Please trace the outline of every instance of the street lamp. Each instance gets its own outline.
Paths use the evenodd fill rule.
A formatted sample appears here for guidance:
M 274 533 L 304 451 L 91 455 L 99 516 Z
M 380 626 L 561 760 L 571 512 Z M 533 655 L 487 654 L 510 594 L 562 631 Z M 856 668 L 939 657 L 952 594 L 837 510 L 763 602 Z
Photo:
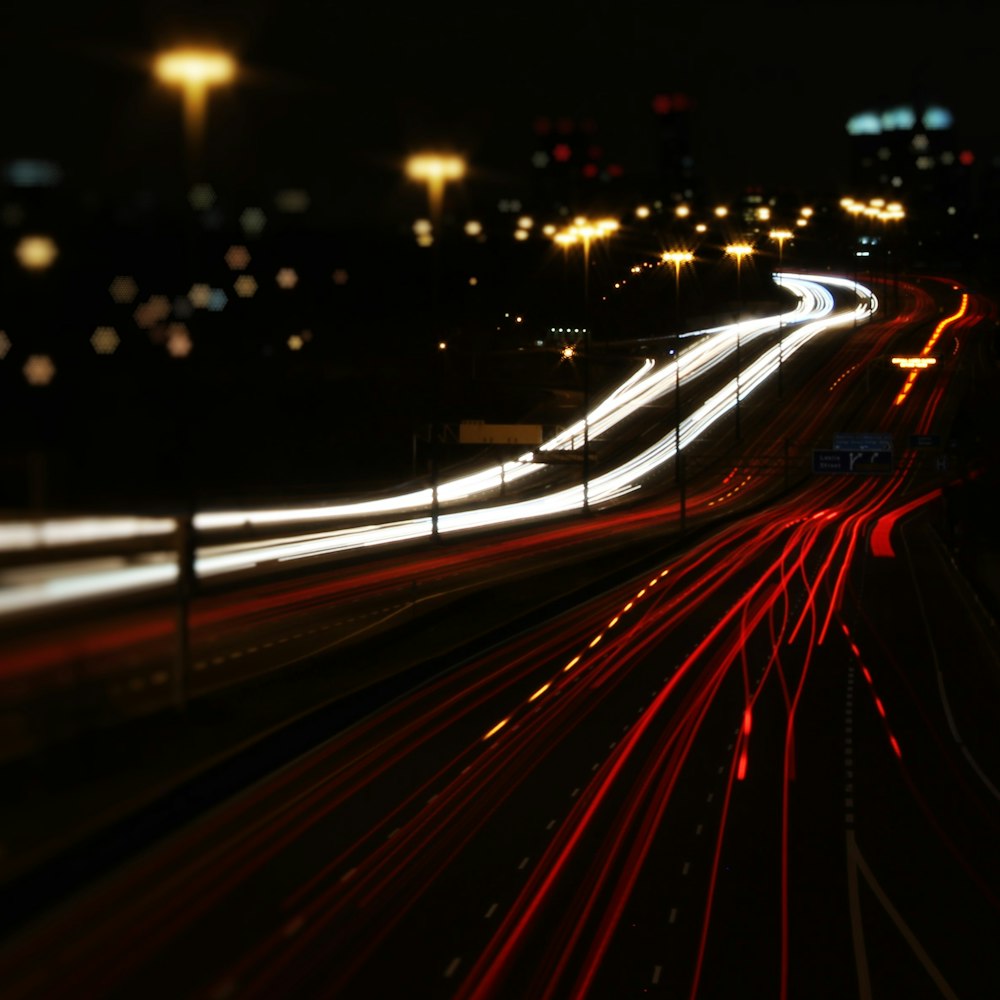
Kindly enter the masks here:
M 694 252 L 677 250 L 664 252 L 661 256 L 662 261 L 673 265 L 675 273 L 675 291 L 674 295 L 675 311 L 675 460 L 676 467 L 675 472 L 677 484 L 681 485 L 680 425 L 681 419 L 680 390 L 680 330 L 679 307 L 679 277 L 681 265 L 693 263 L 694 257 Z M 683 531 L 684 512 L 683 493 L 682 491 L 681 520 Z
M 464 178 L 466 166 L 464 159 L 456 155 L 425 152 L 409 156 L 404 167 L 408 177 L 426 186 L 431 226 L 429 235 L 433 248 L 431 283 L 431 313 L 432 335 L 440 338 L 438 323 L 440 272 L 440 241 L 438 237 L 446 183 Z M 430 422 L 431 506 L 432 540 L 439 541 L 439 489 L 438 416 L 441 377 L 439 372 L 447 344 L 439 338 L 433 359 L 431 402 L 433 409 Z
M 779 256 L 778 279 L 779 288 L 783 288 L 783 245 L 785 240 L 793 238 L 793 233 L 786 229 L 775 229 L 770 231 L 769 237 L 777 242 L 779 247 Z M 782 366 L 783 358 L 783 315 L 782 306 L 779 304 L 779 356 L 778 377 L 779 397 L 783 396 Z
M 440 220 L 445 187 L 448 181 L 456 181 L 464 178 L 466 167 L 465 161 L 457 155 L 432 153 L 421 153 L 410 156 L 406 162 L 406 172 L 408 178 L 426 184 L 428 198 L 428 205 L 432 223 L 436 229 Z
M 736 243 L 725 246 L 725 253 L 736 260 L 737 276 L 737 296 L 738 308 L 736 328 L 736 364 L 737 368 L 736 381 L 736 404 L 735 408 L 736 422 L 736 435 L 737 441 L 741 440 L 740 405 L 741 349 L 740 325 L 742 320 L 741 265 L 743 258 L 753 254 L 754 250 L 752 245 L 745 243 Z
M 237 65 L 232 56 L 221 50 L 186 47 L 163 52 L 153 62 L 153 73 L 165 85 L 179 88 L 183 95 L 187 178 L 190 183 L 200 166 L 208 94 L 211 88 L 233 82 L 237 73 Z M 194 475 L 190 458 L 191 386 L 186 380 L 189 374 L 186 368 L 178 373 L 182 380 L 177 400 L 179 411 L 177 425 L 179 455 L 189 459 L 183 478 L 183 511 L 177 522 L 178 573 L 177 658 L 173 681 L 173 700 L 178 708 L 185 706 L 191 663 L 190 632 L 190 605 L 196 586 L 194 513 L 196 509 Z M 192 267 L 194 257 L 193 232 L 189 229 L 186 243 L 188 270 Z
M 237 73 L 237 65 L 233 57 L 224 51 L 198 48 L 180 48 L 161 53 L 154 62 L 154 73 L 162 83 L 180 88 L 183 94 L 185 127 L 189 158 L 189 168 L 197 165 L 200 156 L 205 124 L 207 99 L 210 88 L 233 82 Z
M 593 241 L 607 238 L 619 228 L 619 222 L 610 217 L 592 221 L 583 216 L 577 216 L 571 225 L 551 232 L 551 239 L 565 250 L 578 243 L 583 245 L 584 279 L 584 356 L 583 360 L 584 400 L 583 481 L 583 511 L 589 512 L 590 449 L 589 444 L 590 374 L 589 279 L 589 266 L 590 248 Z

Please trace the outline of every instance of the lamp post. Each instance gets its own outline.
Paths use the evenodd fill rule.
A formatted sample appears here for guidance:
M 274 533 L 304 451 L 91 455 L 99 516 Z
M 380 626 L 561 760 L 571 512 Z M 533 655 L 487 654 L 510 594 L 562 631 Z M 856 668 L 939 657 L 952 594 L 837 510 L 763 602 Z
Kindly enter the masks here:
M 584 402 L 583 481 L 583 511 L 589 512 L 590 450 L 589 443 L 590 377 L 590 339 L 589 269 L 590 249 L 593 241 L 607 238 L 620 227 L 618 221 L 610 218 L 593 221 L 578 215 L 571 225 L 553 233 L 552 239 L 565 250 L 578 243 L 583 246 L 584 280 L 584 356 L 583 360 Z
M 736 440 L 741 441 L 740 402 L 741 352 L 741 345 L 740 326 L 742 319 L 741 264 L 743 259 L 753 254 L 754 248 L 748 243 L 735 243 L 725 246 L 725 253 L 736 260 L 737 276 L 737 298 L 738 308 L 736 328 L 736 364 L 737 368 L 736 381 L 736 404 L 735 408 L 736 426 Z
M 675 443 L 676 480 L 680 486 L 681 480 L 680 423 L 681 421 L 680 386 L 680 330 L 679 307 L 679 277 L 681 265 L 692 263 L 694 259 L 694 252 L 677 250 L 664 252 L 661 256 L 662 261 L 670 264 L 674 267 L 675 277 L 674 302 L 675 306 Z
M 465 176 L 466 166 L 464 158 L 453 154 L 425 152 L 412 155 L 406 160 L 405 171 L 410 180 L 425 184 L 431 225 L 431 236 L 433 251 L 431 283 L 431 323 L 436 346 L 433 360 L 432 412 L 430 426 L 431 500 L 432 540 L 439 541 L 439 497 L 438 415 L 440 387 L 439 370 L 446 345 L 438 329 L 439 315 L 440 247 L 439 231 L 441 223 L 445 188 L 449 181 L 458 181 Z
M 779 251 L 778 283 L 779 288 L 783 288 L 783 245 L 786 240 L 793 238 L 793 233 L 786 229 L 775 229 L 770 231 L 769 237 L 778 243 Z M 778 377 L 779 397 L 783 397 L 783 380 L 782 376 L 783 354 L 783 313 L 779 305 L 779 356 Z
M 211 88 L 232 82 L 237 74 L 236 62 L 228 53 L 218 50 L 185 47 L 163 52 L 153 62 L 153 73 L 162 84 L 181 89 L 183 97 L 187 182 L 192 183 L 201 168 L 208 94 Z M 178 452 L 182 462 L 182 511 L 177 528 L 178 571 L 177 656 L 172 685 L 172 694 L 175 707 L 183 710 L 186 704 L 191 661 L 190 636 L 190 605 L 196 586 L 195 562 L 196 542 L 193 523 L 196 504 L 194 494 L 194 477 L 189 454 L 192 389 L 186 378 L 187 369 L 183 367 L 178 402 L 180 412 L 177 419 L 179 441 Z M 191 270 L 194 253 L 194 234 L 189 230 L 186 242 L 187 270 Z

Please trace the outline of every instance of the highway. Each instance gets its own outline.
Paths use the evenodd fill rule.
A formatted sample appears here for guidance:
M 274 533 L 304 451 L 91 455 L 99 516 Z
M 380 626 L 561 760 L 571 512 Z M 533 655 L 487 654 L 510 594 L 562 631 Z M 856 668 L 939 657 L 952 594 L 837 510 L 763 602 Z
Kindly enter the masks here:
M 46 734 L 33 703 L 42 702 L 41 716 L 51 716 L 51 694 L 65 690 L 66 671 L 74 675 L 73 706 L 87 706 L 75 724 L 86 727 L 109 717 L 147 712 L 305 656 L 437 604 L 443 593 L 460 593 L 452 574 L 444 588 L 425 585 L 441 579 L 441 565 L 468 565 L 466 538 L 520 526 L 523 538 L 503 541 L 479 565 L 509 566 L 515 553 L 537 557 L 540 545 L 565 552 L 590 531 L 584 526 L 548 530 L 554 520 L 580 511 L 585 495 L 579 472 L 537 461 L 529 451 L 519 459 L 442 481 L 438 487 L 438 530 L 454 547 L 452 553 L 428 558 L 421 549 L 433 532 L 431 487 L 311 507 L 194 511 L 186 534 L 193 541 L 190 570 L 195 597 L 184 617 L 193 652 L 178 657 L 176 600 L 183 562 L 182 523 L 175 517 L 110 516 L 0 524 L 0 641 L 5 655 L 0 706 L 7 714 L 6 753 L 17 752 Z M 680 449 L 687 459 L 691 518 L 700 502 L 708 511 L 730 501 L 739 481 L 718 497 L 719 475 L 703 483 L 704 497 L 695 494 L 699 443 L 724 432 L 737 401 L 747 410 L 782 366 L 789 367 L 798 352 L 868 320 L 877 300 L 871 290 L 835 276 L 784 275 L 784 287 L 797 296 L 798 305 L 783 315 L 757 318 L 692 333 L 679 357 L 646 358 L 622 384 L 608 388 L 589 414 L 590 438 L 606 451 L 586 490 L 593 508 L 631 507 L 624 521 L 638 531 L 636 501 L 658 493 Z M 296 627 L 290 616 L 323 601 L 345 624 L 331 635 L 331 621 Z M 582 420 L 548 438 L 539 451 L 582 449 Z M 232 636 L 260 632 L 262 608 L 269 621 L 282 617 L 281 632 L 231 646 Z M 685 402 L 680 430 L 664 419 L 679 382 Z M 318 582 L 314 575 L 326 568 L 335 575 Z M 646 520 L 664 515 L 647 504 Z M 739 375 L 734 371 L 737 354 L 744 364 Z M 400 555 L 417 547 L 417 558 Z
M 743 442 L 730 466 L 693 464 L 684 499 L 689 540 L 679 545 L 680 497 L 670 488 L 623 504 L 618 469 L 594 477 L 606 507 L 586 520 L 545 519 L 533 530 L 474 536 L 434 553 L 358 561 L 308 580 L 286 574 L 202 597 L 194 619 L 195 663 L 227 662 L 236 642 L 267 643 L 268 621 L 326 630 L 329 645 L 375 621 L 419 579 L 420 599 L 447 615 L 448 594 L 482 590 L 506 573 L 530 591 L 528 564 L 571 576 L 585 537 L 631 552 L 636 571 L 491 644 L 397 697 L 158 842 L 10 935 L 0 951 L 6 997 L 362 997 L 404 995 L 450 998 L 557 997 L 986 997 L 1000 994 L 1000 971 L 989 961 L 1000 927 L 1000 755 L 993 712 L 1000 680 L 997 648 L 970 596 L 957 586 L 934 530 L 944 480 L 919 441 L 946 434 L 967 381 L 981 364 L 977 334 L 996 306 L 948 282 L 904 282 L 897 314 L 858 326 L 849 311 L 832 346 L 810 350 L 780 404 L 760 394 L 774 383 L 774 344 L 748 354 Z M 838 430 L 890 437 L 894 461 L 841 475 L 790 469 L 786 443 L 792 426 L 797 441 L 830 442 Z M 158 649 L 169 677 L 169 616 L 158 635 L 138 608 L 136 632 L 121 642 L 123 662 L 139 648 Z M 933 372 L 878 363 L 891 354 L 940 359 Z M 731 382 L 718 367 L 705 376 L 722 393 Z M 649 461 L 656 445 L 623 458 L 622 466 Z M 759 358 L 768 358 L 755 396 L 748 393 Z M 644 537 L 649 551 L 641 566 L 633 553 Z

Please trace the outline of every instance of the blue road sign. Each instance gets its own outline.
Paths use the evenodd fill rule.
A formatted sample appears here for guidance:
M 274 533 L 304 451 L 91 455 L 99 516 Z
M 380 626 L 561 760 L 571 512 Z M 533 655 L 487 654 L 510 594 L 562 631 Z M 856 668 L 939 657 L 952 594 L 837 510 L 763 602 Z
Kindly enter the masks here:
M 910 446 L 916 448 L 939 447 L 941 443 L 940 435 L 931 434 L 927 435 L 915 434 L 910 436 Z
M 892 452 L 881 450 L 859 450 L 853 451 L 837 449 L 833 450 L 813 450 L 813 473 L 843 473 L 886 472 L 892 470 Z

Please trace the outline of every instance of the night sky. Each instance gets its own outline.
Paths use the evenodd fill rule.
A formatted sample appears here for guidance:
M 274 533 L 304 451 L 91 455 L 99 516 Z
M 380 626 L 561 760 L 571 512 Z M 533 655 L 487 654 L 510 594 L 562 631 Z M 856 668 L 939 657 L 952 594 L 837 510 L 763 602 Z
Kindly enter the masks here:
M 615 3 L 598 10 L 578 4 L 430 5 L 310 3 L 303 0 L 251 0 L 206 4 L 159 0 L 127 3 L 54 5 L 42 2 L 6 9 L 0 35 L 0 64 L 5 96 L 3 156 L 50 156 L 87 184 L 134 187 L 175 170 L 182 145 L 180 99 L 149 78 L 149 56 L 179 40 L 223 43 L 239 57 L 244 72 L 238 85 L 210 98 L 207 160 L 220 184 L 326 185 L 337 192 L 339 211 L 357 215 L 399 181 L 400 158 L 423 143 L 446 143 L 468 156 L 471 168 L 501 176 L 527 170 L 536 116 L 593 118 L 610 156 L 638 166 L 650 155 L 651 99 L 658 92 L 684 92 L 697 103 L 696 150 L 700 170 L 719 187 L 764 183 L 823 186 L 835 183 L 846 158 L 845 120 L 853 112 L 927 97 L 952 108 L 960 136 L 992 153 L 1000 133 L 994 102 L 1000 41 L 1000 8 L 979 3 L 841 3 L 824 7 L 797 4 Z

